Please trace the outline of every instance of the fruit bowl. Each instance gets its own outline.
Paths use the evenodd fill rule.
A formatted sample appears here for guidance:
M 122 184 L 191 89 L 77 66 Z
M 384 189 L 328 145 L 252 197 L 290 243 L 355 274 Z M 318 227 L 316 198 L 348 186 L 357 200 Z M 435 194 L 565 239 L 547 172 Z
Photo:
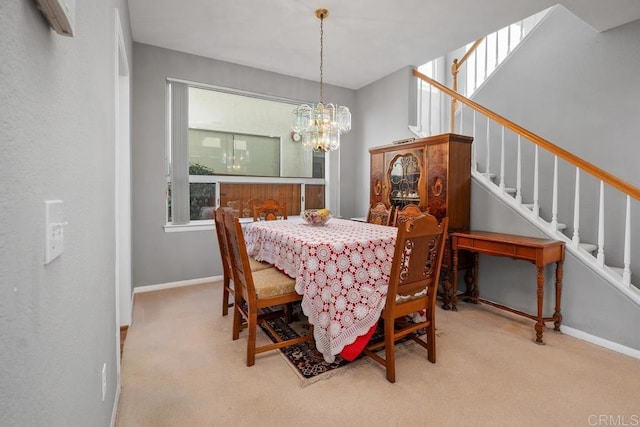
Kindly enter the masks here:
M 319 226 L 323 225 L 332 218 L 331 211 L 327 209 L 309 209 L 301 212 L 301 216 L 309 225 Z

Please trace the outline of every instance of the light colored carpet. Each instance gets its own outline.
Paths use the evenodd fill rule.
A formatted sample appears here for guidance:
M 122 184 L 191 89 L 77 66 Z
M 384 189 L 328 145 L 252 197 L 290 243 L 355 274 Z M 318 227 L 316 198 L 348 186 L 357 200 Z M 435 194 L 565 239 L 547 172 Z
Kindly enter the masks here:
M 135 296 L 133 322 L 128 332 L 122 362 L 122 387 L 117 425 L 121 427 L 144 426 L 378 426 L 515 426 L 640 425 L 640 361 L 547 329 L 544 346 L 534 344 L 533 321 L 485 306 L 460 303 L 458 313 L 438 309 L 436 323 L 440 331 L 437 343 L 437 364 L 431 364 L 426 358 L 426 352 L 418 346 L 406 346 L 396 360 L 396 384 L 388 384 L 382 367 L 371 361 L 303 388 L 282 355 L 275 351 L 258 355 L 254 367 L 245 366 L 246 339 L 244 333 L 238 341 L 231 340 L 231 316 L 221 317 L 221 283 L 215 283 L 139 294 Z

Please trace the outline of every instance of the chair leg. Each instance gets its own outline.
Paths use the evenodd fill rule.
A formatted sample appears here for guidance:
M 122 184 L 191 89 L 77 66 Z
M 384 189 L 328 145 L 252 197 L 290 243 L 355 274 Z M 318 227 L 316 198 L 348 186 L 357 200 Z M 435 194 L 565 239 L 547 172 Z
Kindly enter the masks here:
M 387 380 L 392 383 L 395 383 L 395 350 L 394 327 L 394 319 L 385 318 L 385 363 Z
M 236 300 L 233 309 L 234 315 L 233 324 L 232 339 L 235 340 L 239 339 L 239 335 L 242 328 L 242 315 L 240 311 L 241 303 Z
M 247 349 L 247 366 L 253 366 L 255 363 L 256 348 L 257 330 L 257 321 L 258 323 L 257 312 L 249 310 L 249 319 L 247 320 L 248 326 Z
M 436 363 L 436 343 L 435 330 L 435 326 L 432 321 L 427 328 L 426 332 L 427 338 L 427 344 L 428 360 L 433 363 Z
M 222 307 L 222 313 L 223 317 L 228 315 L 229 303 L 229 296 L 230 278 L 225 275 L 224 279 L 223 280 L 223 286 Z

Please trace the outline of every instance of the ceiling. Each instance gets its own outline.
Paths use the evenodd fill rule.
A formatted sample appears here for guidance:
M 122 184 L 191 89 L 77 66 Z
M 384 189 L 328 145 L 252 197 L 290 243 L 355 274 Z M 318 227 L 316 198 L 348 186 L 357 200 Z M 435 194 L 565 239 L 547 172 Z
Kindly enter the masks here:
M 328 8 L 329 16 L 324 23 L 324 83 L 352 89 L 359 89 L 405 66 L 420 65 L 512 23 L 520 20 L 557 3 L 550 0 L 299 0 L 129 0 L 129 7 L 133 41 L 316 81 L 320 79 L 320 22 L 314 11 L 318 8 Z M 560 3 L 598 31 L 603 31 L 640 18 L 640 0 L 565 0 Z

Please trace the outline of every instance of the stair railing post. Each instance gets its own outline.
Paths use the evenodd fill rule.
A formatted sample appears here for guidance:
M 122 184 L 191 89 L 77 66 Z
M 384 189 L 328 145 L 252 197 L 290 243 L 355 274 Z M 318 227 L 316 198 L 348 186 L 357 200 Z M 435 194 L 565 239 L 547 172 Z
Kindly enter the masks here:
M 574 214 L 573 225 L 574 229 L 572 238 L 572 242 L 573 246 L 577 249 L 579 248 L 580 240 L 579 232 L 580 212 L 580 169 L 576 168 L 575 188 L 574 201 Z
M 500 178 L 500 182 L 499 187 L 501 191 L 505 191 L 505 128 L 503 125 L 501 128 L 501 151 Z
M 539 146 L 535 144 L 534 167 L 534 180 L 533 203 L 533 214 L 535 218 L 539 218 L 539 199 L 538 201 L 539 193 Z
M 519 206 L 522 202 L 521 185 L 521 170 L 522 166 L 521 149 L 521 137 L 522 136 L 518 135 L 517 140 L 517 174 L 516 181 L 517 179 L 516 186 L 516 201 Z
M 604 266 L 605 259 L 604 246 L 604 181 L 600 181 L 599 211 L 598 230 L 598 243 L 597 262 L 600 267 Z
M 472 167 L 473 171 L 477 172 L 477 167 L 476 148 L 477 144 L 476 137 L 476 110 L 473 110 L 473 117 L 472 124 L 473 128 L 472 131 L 473 141 L 476 142 L 472 144 Z
M 486 141 L 486 161 L 485 176 L 485 180 L 489 182 L 490 180 L 490 119 L 491 118 L 487 117 Z
M 552 206 L 552 214 L 551 227 L 554 231 L 558 231 L 558 220 L 557 216 L 558 212 L 558 157 L 554 155 L 554 166 L 553 183 Z
M 630 255 L 631 226 L 630 223 L 630 196 L 627 195 L 626 200 L 626 208 L 625 231 L 624 256 L 623 285 L 624 284 L 630 287 L 631 283 Z
M 456 57 L 453 61 L 451 68 L 452 78 L 452 90 L 457 93 L 458 91 L 458 75 L 459 69 L 458 64 L 458 60 Z M 455 97 L 451 97 L 450 127 L 452 134 L 455 130 L 455 113 L 457 105 L 456 106 L 457 101 Z

